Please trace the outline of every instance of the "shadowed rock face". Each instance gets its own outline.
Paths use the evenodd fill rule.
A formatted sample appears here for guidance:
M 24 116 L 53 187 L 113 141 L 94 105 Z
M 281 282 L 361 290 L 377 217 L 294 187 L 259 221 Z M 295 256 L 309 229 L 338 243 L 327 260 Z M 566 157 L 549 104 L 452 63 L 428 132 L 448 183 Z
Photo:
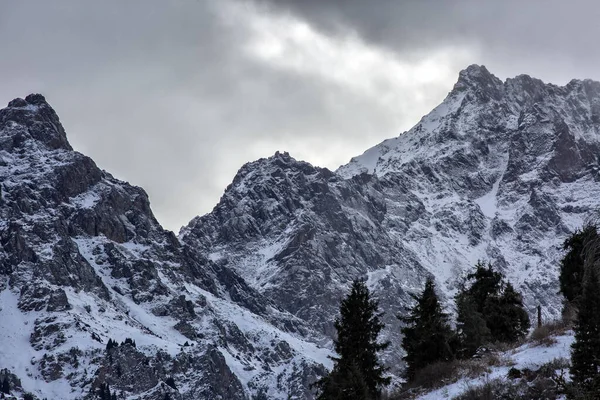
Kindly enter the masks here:
M 60 149 L 73 150 L 67 140 L 66 134 L 62 126 L 56 113 L 49 105 L 41 94 L 32 94 L 23 99 L 17 98 L 9 103 L 7 108 L 0 110 L 0 126 L 9 131 L 2 139 L 2 150 L 13 150 L 21 146 L 26 143 L 27 139 L 34 139 L 38 142 L 53 150 Z
M 339 308 L 339 301 L 346 293 L 346 284 L 354 278 L 365 277 L 369 271 L 383 270 L 403 259 L 407 267 L 395 272 L 407 285 L 401 286 L 386 276 L 380 283 L 386 290 L 380 293 L 381 306 L 387 310 L 387 322 L 392 326 L 397 326 L 395 315 L 411 299 L 405 289 L 418 287 L 420 278 L 427 273 L 412 254 L 397 243 L 387 232 L 384 223 L 387 207 L 382 180 L 364 174 L 347 181 L 325 169 L 315 168 L 306 163 L 297 161 L 285 153 L 278 153 L 272 157 L 247 164 L 240 171 L 212 213 L 194 220 L 182 230 L 181 237 L 184 243 L 212 254 L 210 258 L 226 263 L 246 278 L 248 283 L 281 307 L 333 338 L 335 334 L 333 323 Z M 419 207 L 415 204 L 413 212 L 419 213 Z M 394 357 L 398 357 L 399 349 L 395 349 Z M 395 339 L 399 335 L 389 332 Z
M 483 67 L 474 65 L 461 72 L 457 84 L 442 103 L 408 132 L 379 144 L 333 173 L 296 160 L 285 153 L 244 165 L 211 213 L 194 219 L 180 233 L 181 241 L 210 254 L 210 258 L 232 266 L 255 290 L 333 338 L 335 333 L 332 327 L 340 299 L 353 278 L 365 278 L 379 297 L 386 314 L 386 337 L 399 344 L 399 327 L 395 315 L 412 301 L 408 294 L 420 291 L 427 275 L 434 275 L 444 295 L 450 299 L 464 273 L 480 259 L 493 261 L 523 293 L 531 311 L 540 303 L 547 317 L 558 316 L 561 308 L 557 282 L 560 245 L 568 234 L 579 227 L 597 206 L 600 193 L 598 177 L 600 82 L 574 81 L 561 88 L 524 75 L 502 82 Z M 401 350 L 392 345 L 386 358 L 391 366 L 398 367 Z
M 104 383 L 124 395 L 137 395 L 144 399 L 163 399 L 166 393 L 183 398 L 245 399 L 262 392 L 270 398 L 293 396 L 312 398 L 308 385 L 324 371 L 319 359 L 307 358 L 298 351 L 312 345 L 325 361 L 328 349 L 318 350 L 312 342 L 324 340 L 301 320 L 278 309 L 276 305 L 247 284 L 237 273 L 222 263 L 212 263 L 200 251 L 180 243 L 173 233 L 163 229 L 152 214 L 147 195 L 142 189 L 117 180 L 97 167 L 91 159 L 72 150 L 58 116 L 41 95 L 31 95 L 23 99 L 14 99 L 0 114 L 0 320 L 12 329 L 0 330 L 0 366 L 21 378 L 27 376 L 49 382 L 46 391 L 38 396 L 66 399 L 95 398 L 94 393 Z M 140 349 L 121 347 L 106 352 L 105 347 L 109 339 L 124 341 L 127 337 L 135 339 Z M 178 389 L 170 389 L 164 383 L 169 376 L 179 383 Z M 292 383 L 292 372 L 308 379 Z M 22 389 L 36 392 L 26 383 Z

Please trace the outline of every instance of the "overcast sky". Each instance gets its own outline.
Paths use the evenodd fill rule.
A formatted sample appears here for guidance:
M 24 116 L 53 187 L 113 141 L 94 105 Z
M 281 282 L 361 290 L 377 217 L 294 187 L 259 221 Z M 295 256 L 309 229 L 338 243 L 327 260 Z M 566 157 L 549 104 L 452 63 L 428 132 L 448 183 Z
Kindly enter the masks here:
M 123 0 L 85 1 L 0 1 L 0 100 L 2 104 L 32 92 L 42 92 L 60 116 L 71 144 L 117 177 L 147 189 L 154 212 L 164 226 L 176 232 L 194 216 L 210 211 L 243 163 L 287 150 L 295 157 L 332 170 L 372 146 L 407 129 L 442 100 L 455 82 L 459 71 L 471 63 L 483 64 L 501 79 L 524 73 L 561 85 L 573 78 L 600 78 L 600 8 L 595 1 L 521 0 L 295 0 Z

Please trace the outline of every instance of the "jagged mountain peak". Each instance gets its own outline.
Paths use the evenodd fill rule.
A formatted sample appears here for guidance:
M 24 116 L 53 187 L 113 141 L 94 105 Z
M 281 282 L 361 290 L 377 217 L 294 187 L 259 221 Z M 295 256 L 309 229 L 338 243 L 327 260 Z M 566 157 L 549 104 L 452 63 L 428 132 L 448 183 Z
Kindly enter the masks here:
M 10 101 L 8 107 L 0 111 L 0 322 L 0 370 L 8 369 L 16 381 L 20 378 L 23 390 L 32 391 L 40 398 L 74 399 L 95 398 L 93 393 L 101 383 L 109 383 L 112 388 L 146 400 L 159 400 L 165 398 L 165 374 L 174 375 L 180 387 L 178 399 L 216 398 L 246 400 L 258 392 L 270 393 L 270 398 L 284 398 L 292 395 L 310 398 L 309 384 L 328 362 L 329 349 L 317 347 L 315 341 L 323 342 L 323 338 L 299 318 L 281 311 L 278 306 L 253 289 L 225 263 L 213 264 L 202 250 L 180 243 L 172 233 L 163 229 L 154 217 L 146 194 L 142 189 L 117 180 L 100 168 L 88 157 L 71 149 L 57 115 L 40 94 Z M 132 337 L 140 350 L 126 346 L 106 351 L 108 339 L 122 341 Z M 288 382 L 278 387 L 275 382 Z
M 556 85 L 548 84 L 537 78 L 532 77 L 527 74 L 520 74 L 512 78 L 507 78 L 504 82 L 482 65 L 473 64 L 459 72 L 458 79 L 449 95 L 469 89 L 495 95 L 498 101 L 498 97 L 507 92 L 531 91 L 535 87 L 539 88 L 548 86 L 557 87 Z M 571 82 L 576 82 L 576 79 Z
M 459 72 L 459 80 L 477 80 L 486 79 L 484 80 L 493 79 L 497 79 L 487 68 L 485 65 L 471 64 Z
M 51 149 L 58 149 L 73 150 L 67 139 L 66 133 L 55 111 L 41 94 L 30 94 L 23 99 L 17 98 L 9 102 L 8 106 L 0 111 L 0 130 L 2 133 L 0 146 L 7 148 L 18 147 L 24 144 L 27 139 L 33 139 L 38 142 Z
M 211 212 L 216 215 L 225 214 L 235 209 L 233 218 L 221 221 L 206 219 L 202 216 L 195 217 L 189 224 L 181 229 L 180 236 L 207 250 L 206 243 L 201 244 L 192 238 L 197 235 L 204 235 L 206 224 L 217 224 L 219 228 L 211 233 L 216 241 L 244 237 L 260 237 L 270 232 L 273 226 L 266 221 L 278 220 L 280 225 L 291 219 L 304 203 L 316 197 L 328 196 L 328 180 L 340 180 L 334 173 L 325 168 L 316 167 L 304 161 L 298 161 L 286 152 L 277 152 L 272 156 L 244 164 L 240 169 L 231 183 L 225 190 L 219 202 Z
M 556 124 L 556 129 L 546 129 L 547 143 L 563 143 L 558 138 L 561 133 L 568 132 L 564 137 L 573 136 L 575 141 L 580 140 L 596 143 L 600 137 L 600 83 L 590 80 L 574 80 L 564 86 L 558 86 L 527 75 L 519 75 L 502 82 L 483 67 L 475 65 L 461 71 L 458 82 L 442 103 L 419 121 L 414 127 L 395 138 L 389 139 L 374 147 L 339 168 L 336 172 L 347 178 L 366 172 L 381 176 L 391 171 L 397 171 L 400 165 L 423 159 L 430 159 L 434 153 L 437 158 L 446 158 L 457 150 L 469 153 L 485 149 L 485 142 L 501 143 L 512 137 L 508 132 L 525 130 L 533 124 L 545 122 Z M 562 178 L 566 176 L 563 170 L 567 165 L 562 165 L 557 171 Z M 527 140 L 524 136 L 518 135 L 511 139 Z M 585 148 L 572 148 L 576 151 L 587 153 Z M 568 146 L 560 146 L 566 151 Z
M 598 103 L 600 102 L 598 98 L 600 95 L 600 82 L 595 80 L 587 79 L 579 80 L 581 79 L 572 79 L 564 88 L 571 93 L 577 96 L 583 96 L 587 97 L 588 101 Z
M 502 85 L 502 81 L 494 75 L 488 71 L 486 67 L 482 65 L 473 64 L 459 72 L 458 80 L 454 87 L 453 91 L 463 91 L 463 90 L 476 88 L 481 90 L 492 91 L 497 91 Z
M 17 108 L 28 108 L 33 109 L 36 107 L 50 107 L 50 106 L 43 95 L 38 93 L 33 93 L 26 96 L 25 99 L 20 98 L 16 98 L 12 100 L 8 103 L 8 107 Z
M 255 184 L 260 182 L 264 183 L 268 181 L 278 180 L 293 179 L 299 175 L 304 176 L 315 174 L 333 175 L 328 169 L 316 167 L 307 162 L 295 159 L 287 152 L 281 152 L 277 151 L 274 155 L 244 164 L 239 170 L 233 180 L 231 185 L 226 189 L 226 193 L 232 190 L 240 191 L 244 191 L 250 188 Z

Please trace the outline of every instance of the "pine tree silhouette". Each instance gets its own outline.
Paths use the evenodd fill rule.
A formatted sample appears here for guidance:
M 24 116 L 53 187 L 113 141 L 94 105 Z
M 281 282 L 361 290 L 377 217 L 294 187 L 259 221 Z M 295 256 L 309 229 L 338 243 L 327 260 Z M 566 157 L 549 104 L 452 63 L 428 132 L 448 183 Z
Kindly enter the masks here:
M 372 298 L 364 280 L 354 280 L 349 294 L 342 301 L 340 307 L 340 315 L 336 320 L 334 325 L 337 331 L 337 338 L 335 342 L 335 350 L 338 356 L 333 358 L 335 364 L 331 373 L 319 381 L 316 385 L 319 390 L 318 400 L 344 399 L 353 400 L 376 399 L 380 397 L 382 388 L 388 384 L 390 379 L 383 376 L 386 370 L 379 362 L 377 353 L 383 350 L 389 346 L 389 342 L 382 343 L 378 342 L 378 336 L 384 326 L 380 319 L 382 314 L 378 311 L 378 302 Z
M 494 269 L 492 265 L 479 262 L 476 266 L 474 272 L 467 275 L 466 286 L 457 295 L 459 339 L 462 339 L 458 353 L 465 356 L 471 356 L 476 349 L 475 342 L 486 343 L 481 336 L 477 336 L 476 332 L 487 333 L 489 330 L 489 341 L 506 342 L 513 342 L 526 335 L 530 326 L 529 316 L 524 308 L 521 296 L 510 283 L 506 283 L 502 274 Z M 471 331 L 471 341 L 464 337 L 464 332 Z M 485 322 L 485 330 L 481 324 L 481 317 Z
M 433 279 L 429 277 L 426 282 L 424 290 L 420 296 L 416 298 L 416 303 L 407 317 L 401 316 L 397 317 L 407 325 L 402 330 L 403 335 L 402 346 L 406 353 L 404 359 L 407 363 L 406 377 L 409 381 L 414 379 L 416 371 L 435 362 L 452 360 L 453 356 L 451 344 L 453 333 L 448 324 L 448 316 L 443 312 L 436 293 Z
M 575 337 L 575 341 L 572 346 L 571 363 L 571 374 L 573 383 L 585 392 L 592 393 L 600 393 L 600 290 L 598 277 L 598 273 L 595 266 L 589 265 L 585 272 L 584 284 L 580 300 L 580 305 L 576 322 L 574 327 Z
M 592 241 L 598 238 L 597 226 L 589 224 L 572 234 L 563 244 L 563 249 L 567 251 L 560 264 L 560 274 L 559 279 L 561 292 L 567 301 L 571 302 L 575 302 L 582 293 L 586 246 Z
M 502 293 L 497 299 L 495 298 L 487 303 L 483 310 L 487 316 L 488 323 L 487 324 L 490 329 L 492 338 L 500 342 L 513 343 L 526 335 L 530 327 L 530 320 L 528 315 L 524 308 L 521 295 L 517 293 L 511 284 L 507 283 Z

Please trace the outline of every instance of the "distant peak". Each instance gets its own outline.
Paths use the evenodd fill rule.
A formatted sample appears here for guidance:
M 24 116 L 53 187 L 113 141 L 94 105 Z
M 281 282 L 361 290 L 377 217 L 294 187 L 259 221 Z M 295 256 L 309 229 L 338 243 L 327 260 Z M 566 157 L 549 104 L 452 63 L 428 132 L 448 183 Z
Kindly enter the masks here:
M 579 80 L 581 79 L 572 79 L 565 87 L 571 90 L 583 90 L 593 95 L 597 96 L 600 92 L 600 82 L 589 79 Z
M 0 132 L 4 131 L 3 134 L 20 135 L 16 143 L 21 143 L 28 136 L 33 139 L 43 143 L 47 146 L 54 149 L 63 148 L 63 149 L 72 150 L 72 148 L 68 142 L 66 134 L 57 114 L 54 110 L 48 103 L 43 95 L 39 94 L 30 94 L 24 98 L 16 98 L 9 102 L 7 108 L 0 110 Z M 3 129 L 7 126 L 13 126 L 10 124 L 17 124 L 27 131 L 10 129 L 10 131 Z M 22 135 L 26 132 L 25 136 Z
M 482 65 L 472 64 L 465 69 L 460 71 L 458 80 L 453 89 L 453 92 L 460 92 L 471 89 L 476 91 L 481 95 L 487 95 L 484 97 L 490 97 L 497 98 L 499 91 L 503 84 L 501 80 L 491 73 L 490 73 L 486 67 Z
M 30 94 L 23 99 L 21 98 L 17 98 L 9 102 L 8 105 L 9 108 L 24 108 L 28 107 L 35 106 L 39 107 L 44 105 L 50 107 L 46 100 L 44 96 L 40 94 Z
M 33 105 L 41 105 L 43 104 L 48 105 L 45 98 L 42 94 L 36 93 L 38 94 L 31 94 L 27 96 L 26 95 L 25 101 Z
M 297 160 L 293 157 L 286 151 L 281 152 L 277 150 L 273 155 L 265 158 L 261 158 L 255 161 L 244 164 L 246 168 L 246 166 L 253 169 L 257 168 L 268 167 L 272 167 L 287 168 L 298 164 L 302 164 L 303 162 Z
M 486 76 L 493 76 L 484 65 L 472 64 L 466 68 L 462 70 L 459 74 L 459 76 L 464 77 L 469 77 L 478 78 Z
M 285 151 L 284 152 L 276 151 L 274 155 L 271 157 L 268 158 L 271 159 L 282 159 L 287 161 L 291 160 L 295 160 L 290 156 L 289 152 Z
M 486 67 L 482 65 L 473 64 L 462 70 L 459 74 L 459 78 L 457 83 L 482 84 L 488 84 L 501 85 L 502 81 L 494 75 L 488 71 Z
M 297 160 L 287 152 L 276 151 L 272 156 L 245 163 L 238 171 L 230 186 L 235 187 L 248 179 L 257 180 L 267 179 L 273 176 L 283 176 L 288 174 L 295 175 L 299 173 L 306 176 L 320 173 L 327 177 L 331 177 L 333 173 L 326 168 L 322 168 L 316 167 L 307 162 L 301 160 Z

